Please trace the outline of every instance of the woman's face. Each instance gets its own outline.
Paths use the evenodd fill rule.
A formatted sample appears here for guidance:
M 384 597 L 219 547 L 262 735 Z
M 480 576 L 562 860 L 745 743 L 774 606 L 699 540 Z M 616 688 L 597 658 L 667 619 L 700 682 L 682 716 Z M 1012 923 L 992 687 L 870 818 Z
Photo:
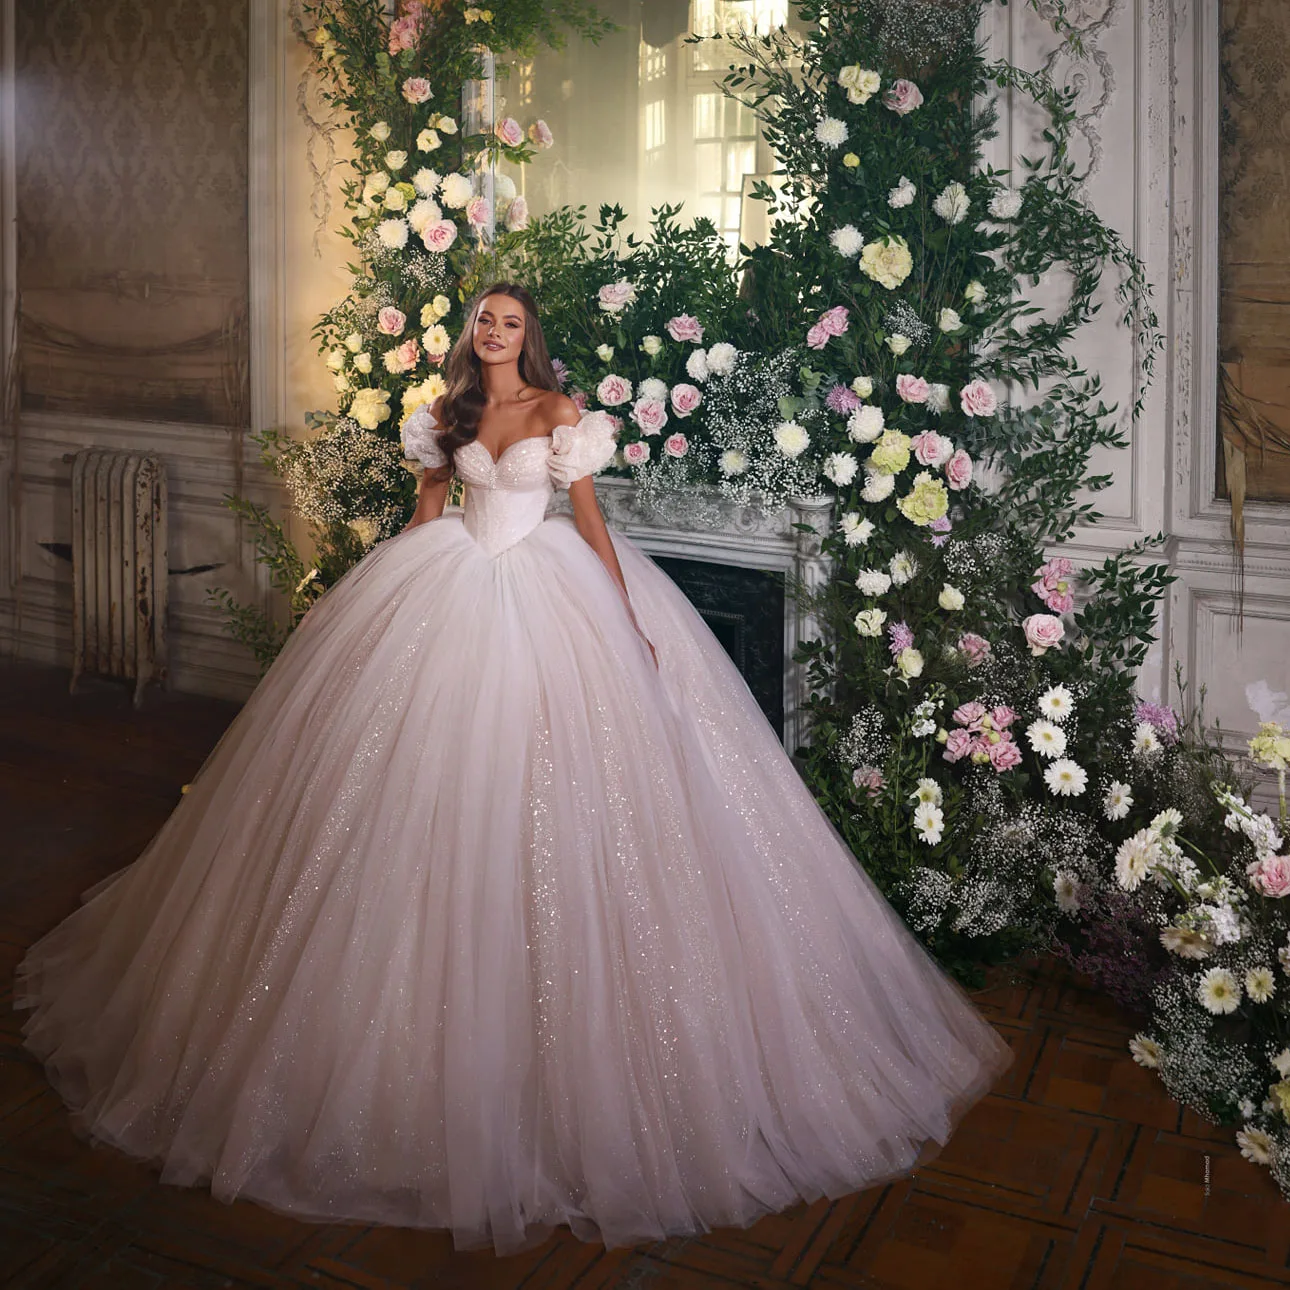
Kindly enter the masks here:
M 518 363 L 523 346 L 526 324 L 524 306 L 517 300 L 505 294 L 493 294 L 482 301 L 476 317 L 473 335 L 474 351 L 482 363 L 488 365 Z

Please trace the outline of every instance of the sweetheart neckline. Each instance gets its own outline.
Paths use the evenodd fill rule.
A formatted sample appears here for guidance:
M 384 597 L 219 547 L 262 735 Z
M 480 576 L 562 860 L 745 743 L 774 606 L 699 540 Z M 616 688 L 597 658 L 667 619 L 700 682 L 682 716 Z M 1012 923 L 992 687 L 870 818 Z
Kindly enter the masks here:
M 476 439 L 471 441 L 462 447 L 475 445 L 480 448 L 494 467 L 498 467 L 506 454 L 523 443 L 536 440 L 553 440 L 553 432 L 544 435 L 524 436 L 512 442 L 495 458 L 488 448 Z

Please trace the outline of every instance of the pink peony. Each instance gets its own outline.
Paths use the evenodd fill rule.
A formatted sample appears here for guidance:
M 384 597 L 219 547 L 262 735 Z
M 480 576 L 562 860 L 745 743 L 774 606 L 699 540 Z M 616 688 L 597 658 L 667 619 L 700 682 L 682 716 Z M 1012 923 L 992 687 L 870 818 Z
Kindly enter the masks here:
M 953 442 L 933 431 L 924 431 L 912 438 L 910 445 L 918 462 L 926 466 L 941 466 L 953 453 Z
M 403 332 L 406 324 L 406 315 L 394 306 L 385 306 L 378 312 L 378 330 L 387 335 L 398 336 Z
M 961 726 L 979 729 L 981 720 L 986 714 L 987 710 L 983 704 L 976 701 L 972 701 L 957 708 L 952 714 L 952 719 Z
M 692 414 L 702 401 L 702 392 L 692 384 L 684 383 L 679 383 L 672 388 L 670 397 L 673 411 L 679 418 L 685 418 Z
M 1038 656 L 1044 654 L 1048 649 L 1057 646 L 1065 635 L 1065 629 L 1061 619 L 1048 614 L 1034 614 L 1023 620 L 1022 627 L 1032 655 Z
M 821 325 L 817 323 L 808 330 L 806 341 L 808 347 L 816 350 L 823 349 L 827 344 L 830 338 L 830 334 Z
M 902 78 L 894 81 L 883 95 L 883 102 L 889 109 L 902 116 L 908 114 L 924 103 L 923 95 L 916 85 L 908 80 Z
M 664 451 L 667 455 L 678 458 L 685 456 L 688 450 L 688 440 L 685 434 L 677 432 L 671 435 L 664 441 Z
M 528 137 L 535 147 L 542 149 L 550 148 L 554 141 L 552 132 L 544 119 L 538 119 L 528 128 Z
M 492 218 L 492 211 L 490 202 L 484 196 L 474 196 L 468 202 L 465 209 L 466 219 L 472 228 L 479 230 L 487 226 Z
M 957 643 L 957 648 L 964 656 L 969 668 L 973 668 L 981 665 L 989 658 L 991 651 L 990 643 L 980 635 L 973 633 L 963 633 Z
M 1010 736 L 1005 736 L 999 742 L 989 746 L 988 751 L 990 763 L 997 773 L 1002 773 L 1018 765 L 1022 760 L 1020 748 Z
M 527 228 L 529 220 L 529 210 L 525 196 L 521 194 L 512 199 L 507 209 L 506 220 L 508 230 L 517 231 Z
M 971 481 L 973 473 L 973 461 L 965 450 L 959 449 L 953 453 L 945 463 L 944 470 L 948 487 L 953 490 L 960 491 L 968 486 Z
M 674 341 L 685 342 L 701 343 L 704 335 L 704 328 L 694 316 L 682 314 L 672 318 L 666 324 L 666 330 Z
M 1006 730 L 1016 719 L 1016 712 L 1006 705 L 996 705 L 990 712 L 991 720 L 996 730 Z
M 998 402 L 993 390 L 985 380 L 978 377 L 960 389 L 960 401 L 963 412 L 969 416 L 990 416 L 997 410 Z
M 632 409 L 632 419 L 644 435 L 658 434 L 667 423 L 668 416 L 665 404 L 660 400 L 644 398 L 636 401 Z
M 1290 894 L 1290 856 L 1269 855 L 1249 864 L 1246 870 L 1251 886 L 1260 894 L 1267 897 L 1280 899 Z
M 596 396 L 599 402 L 606 407 L 618 406 L 629 400 L 632 396 L 632 383 L 617 375 L 611 374 L 602 379 L 597 387 Z
M 856 768 L 853 773 L 853 784 L 858 789 L 864 790 L 870 798 L 876 798 L 879 794 L 884 785 L 884 778 L 880 769 L 872 766 L 862 766 Z
M 402 95 L 406 101 L 412 104 L 419 104 L 427 101 L 433 96 L 429 81 L 421 77 L 412 77 L 404 80 L 401 91 Z
M 899 374 L 896 379 L 896 389 L 899 396 L 904 402 L 919 404 L 927 402 L 930 392 L 930 386 L 926 379 L 909 374 Z
M 524 140 L 524 133 L 520 125 L 514 118 L 508 116 L 498 120 L 494 128 L 495 137 L 505 146 L 510 147 L 517 147 Z
M 448 219 L 441 219 L 427 224 L 422 231 L 422 240 L 427 249 L 433 252 L 444 253 L 452 246 L 456 239 L 458 232 L 456 223 Z
M 849 324 L 849 313 L 845 306 L 835 306 L 826 311 L 818 320 L 818 324 L 831 336 L 840 336 L 848 330 Z
M 956 729 L 949 732 L 943 755 L 944 759 L 952 763 L 970 755 L 978 746 L 978 741 L 972 733 L 965 729 Z
M 588 406 L 588 397 L 585 391 L 575 390 L 570 393 L 569 397 L 580 413 L 585 413 Z
M 632 442 L 625 445 L 622 450 L 624 459 L 629 466 L 637 466 L 642 465 L 649 460 L 651 449 L 648 443 L 642 440 Z

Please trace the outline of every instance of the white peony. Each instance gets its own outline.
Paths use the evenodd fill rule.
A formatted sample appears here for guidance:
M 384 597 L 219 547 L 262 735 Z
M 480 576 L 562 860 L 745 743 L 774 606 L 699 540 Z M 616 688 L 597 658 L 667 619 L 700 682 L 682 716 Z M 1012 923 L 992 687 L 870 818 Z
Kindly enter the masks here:
M 828 456 L 823 466 L 823 474 L 837 486 L 845 486 L 850 484 L 855 478 L 859 468 L 858 460 L 852 453 L 833 453 Z
M 1027 727 L 1026 736 L 1032 750 L 1039 756 L 1050 760 L 1063 756 L 1067 746 L 1067 736 L 1061 728 L 1050 721 L 1041 719 L 1033 722 Z
M 796 422 L 786 421 L 778 424 L 773 431 L 773 437 L 776 447 L 781 454 L 791 459 L 798 457 L 809 446 L 810 437 L 806 429 Z
M 1016 189 L 1003 189 L 993 195 L 988 206 L 989 214 L 994 218 L 1000 220 L 1009 220 L 1015 218 L 1020 212 L 1022 205 L 1022 194 Z
M 706 360 L 709 373 L 717 375 L 729 375 L 733 370 L 738 353 L 734 345 L 726 342 L 719 342 L 708 349 Z
M 1078 796 L 1083 794 L 1087 785 L 1087 772 L 1075 762 L 1068 759 L 1059 759 L 1051 763 L 1044 772 L 1045 783 L 1055 795 L 1066 796 Z
M 906 177 L 902 175 L 897 186 L 888 192 L 888 205 L 894 209 L 899 209 L 909 206 L 914 201 L 918 188 Z
M 893 493 L 895 486 L 895 476 L 888 474 L 871 473 L 866 475 L 866 481 L 861 491 L 861 496 L 864 501 L 872 503 L 884 501 Z
M 947 185 L 933 202 L 933 211 L 950 225 L 956 225 L 964 219 L 970 206 L 970 200 L 962 183 L 955 181 Z
M 465 174 L 454 173 L 446 176 L 441 183 L 441 197 L 444 206 L 454 210 L 463 208 L 471 198 L 473 191 L 472 182 Z
M 407 244 L 410 231 L 408 221 L 401 218 L 390 218 L 382 221 L 377 227 L 378 239 L 384 247 L 395 250 L 404 248 Z
M 848 224 L 832 231 L 830 235 L 830 241 L 839 254 L 845 258 L 849 258 L 859 255 L 864 245 L 864 238 L 853 225 Z
M 1103 799 L 1103 812 L 1106 819 L 1115 821 L 1125 818 L 1133 805 L 1134 800 L 1131 794 L 1129 786 L 1118 781 L 1112 781 Z
M 871 596 L 883 595 L 890 589 L 892 580 L 889 574 L 883 570 L 867 569 L 861 569 L 855 580 L 855 585 L 864 595 Z
M 835 149 L 845 142 L 848 137 L 848 129 L 844 122 L 834 117 L 826 117 L 817 124 L 814 133 L 816 139 L 830 149 Z
M 731 477 L 746 473 L 750 463 L 746 454 L 736 449 L 728 449 L 722 452 L 719 461 L 719 467 L 724 476 Z
M 867 443 L 876 441 L 882 434 L 885 427 L 885 417 L 882 409 L 878 406 L 864 405 L 851 413 L 847 425 L 848 435 L 854 442 Z
M 869 540 L 874 532 L 876 527 L 872 521 L 866 518 L 862 518 L 858 512 L 847 512 L 841 518 L 839 526 L 847 546 L 856 546 L 865 545 Z
M 692 380 L 702 382 L 706 380 L 709 374 L 706 351 L 702 349 L 695 349 L 688 356 L 686 362 L 686 371 Z

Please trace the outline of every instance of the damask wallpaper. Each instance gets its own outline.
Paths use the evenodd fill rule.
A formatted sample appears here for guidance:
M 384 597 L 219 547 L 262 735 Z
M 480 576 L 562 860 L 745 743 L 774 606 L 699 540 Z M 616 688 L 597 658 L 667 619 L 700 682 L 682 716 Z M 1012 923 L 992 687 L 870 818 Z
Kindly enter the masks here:
M 248 420 L 247 0 L 16 0 L 17 190 L 21 395 L 23 408 L 240 426 Z
M 1220 484 L 1231 497 L 1238 540 L 1244 499 L 1290 500 L 1290 4 L 1285 0 L 1222 0 L 1220 283 Z

